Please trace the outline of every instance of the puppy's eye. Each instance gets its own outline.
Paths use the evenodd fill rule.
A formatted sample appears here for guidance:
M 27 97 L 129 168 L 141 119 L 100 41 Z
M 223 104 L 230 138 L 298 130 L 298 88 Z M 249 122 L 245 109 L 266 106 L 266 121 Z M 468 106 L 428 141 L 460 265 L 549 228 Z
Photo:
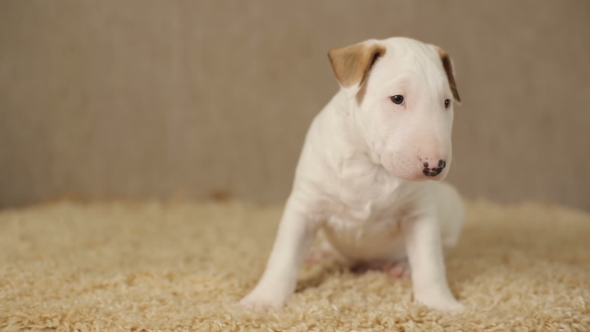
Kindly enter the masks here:
M 401 105 L 404 101 L 404 97 L 400 95 L 395 95 L 391 97 L 392 102 L 399 105 L 400 103 Z
M 450 105 L 451 101 L 448 99 L 446 99 L 444 103 L 445 104 L 445 108 L 448 108 Z

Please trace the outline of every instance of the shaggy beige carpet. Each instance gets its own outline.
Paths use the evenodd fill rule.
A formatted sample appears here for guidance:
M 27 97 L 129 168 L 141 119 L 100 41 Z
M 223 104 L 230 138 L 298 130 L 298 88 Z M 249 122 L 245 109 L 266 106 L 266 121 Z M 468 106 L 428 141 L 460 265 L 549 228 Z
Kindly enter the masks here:
M 462 314 L 441 314 L 412 303 L 409 280 L 394 280 L 377 271 L 357 276 L 331 262 L 305 267 L 289 307 L 264 314 L 249 312 L 235 304 L 254 285 L 262 271 L 277 228 L 281 207 L 258 207 L 236 203 L 61 203 L 0 212 L 0 331 L 30 330 L 89 331 L 129 330 L 138 331 L 245 331 L 249 330 L 282 331 L 590 331 L 590 215 L 552 205 L 501 206 L 483 202 L 468 204 L 468 219 L 461 242 L 447 263 L 452 290 L 469 309 Z

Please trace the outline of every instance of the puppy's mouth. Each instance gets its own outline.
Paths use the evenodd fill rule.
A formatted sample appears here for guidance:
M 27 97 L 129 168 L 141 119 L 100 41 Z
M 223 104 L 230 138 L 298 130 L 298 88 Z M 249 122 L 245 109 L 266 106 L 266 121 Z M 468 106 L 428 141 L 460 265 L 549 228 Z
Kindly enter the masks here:
M 446 177 L 447 173 L 444 169 L 424 169 L 420 173 L 419 171 L 411 172 L 389 172 L 393 175 L 406 181 L 419 182 L 431 180 L 434 181 L 441 181 Z
M 423 172 L 425 180 L 441 181 L 445 179 L 448 173 L 447 169 L 443 169 L 437 170 L 438 169 L 428 171 L 424 168 Z
M 430 180 L 435 178 L 437 176 L 433 177 L 429 177 L 419 172 L 414 171 L 396 170 L 398 171 L 388 170 L 389 173 L 403 180 L 407 181 L 416 182 L 420 182 Z

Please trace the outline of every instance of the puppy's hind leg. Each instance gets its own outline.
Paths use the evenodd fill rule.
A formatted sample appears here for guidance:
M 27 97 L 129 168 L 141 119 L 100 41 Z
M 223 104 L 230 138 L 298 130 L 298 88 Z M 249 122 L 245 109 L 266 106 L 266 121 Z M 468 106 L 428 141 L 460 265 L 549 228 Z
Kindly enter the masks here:
M 383 271 L 385 272 L 388 277 L 396 279 L 405 279 L 411 277 L 411 271 L 409 263 L 407 259 L 403 259 L 405 260 L 401 260 L 387 264 L 383 267 Z
M 437 195 L 435 200 L 438 219 L 440 223 L 441 239 L 442 244 L 445 255 L 449 253 L 456 245 L 459 239 L 463 227 L 465 216 L 464 204 L 461 197 L 456 189 L 450 185 L 445 183 L 435 183 L 435 195 Z
M 321 262 L 326 260 L 330 260 L 345 264 L 350 262 L 349 260 L 334 248 L 332 244 L 326 239 L 322 236 L 322 232 L 319 232 L 318 237 L 322 238 L 319 246 L 312 248 L 308 253 L 305 259 L 305 264 L 309 265 L 313 265 Z
M 394 261 L 386 262 L 358 262 L 351 266 L 351 272 L 358 274 L 363 274 L 369 271 L 381 271 L 386 275 L 391 278 L 398 279 L 404 279 L 410 277 L 410 267 L 409 263 L 406 258 Z

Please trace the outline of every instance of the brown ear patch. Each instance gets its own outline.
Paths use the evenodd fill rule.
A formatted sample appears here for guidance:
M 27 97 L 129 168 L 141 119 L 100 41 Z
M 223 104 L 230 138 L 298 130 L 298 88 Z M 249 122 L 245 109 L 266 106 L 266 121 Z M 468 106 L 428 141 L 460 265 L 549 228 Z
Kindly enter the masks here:
M 461 101 L 458 91 L 453 72 L 451 61 L 449 55 L 443 50 L 439 48 L 437 48 L 440 57 L 445 71 L 448 79 L 449 85 L 453 95 L 454 99 L 459 102 Z
M 341 48 L 331 50 L 328 54 L 335 76 L 342 86 L 349 87 L 355 84 L 363 84 L 372 66 L 379 57 L 385 54 L 386 48 L 380 45 L 366 45 L 361 43 Z

